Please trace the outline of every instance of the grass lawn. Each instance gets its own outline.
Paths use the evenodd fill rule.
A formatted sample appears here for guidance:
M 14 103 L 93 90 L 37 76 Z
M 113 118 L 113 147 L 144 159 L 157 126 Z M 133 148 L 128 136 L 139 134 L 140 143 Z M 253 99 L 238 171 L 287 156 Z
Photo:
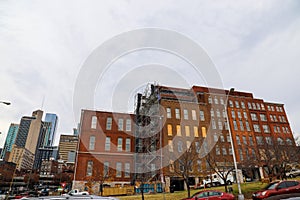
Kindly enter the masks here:
M 145 200 L 158 200 L 162 199 L 169 200 L 176 200 L 184 198 L 188 197 L 187 196 L 187 191 L 176 191 L 173 193 L 169 193 L 161 194 L 163 193 L 153 194 L 145 194 Z M 253 193 L 254 192 L 263 188 L 267 185 L 267 183 L 255 182 L 251 182 L 247 183 L 242 183 L 241 186 L 242 192 L 244 195 L 246 200 L 247 199 L 252 199 L 252 197 L 251 197 Z M 124 200 L 141 199 L 141 195 L 139 194 L 140 195 L 126 196 L 122 196 L 118 197 L 120 200 Z M 233 184 L 231 187 L 233 188 L 233 193 L 236 197 L 237 196 L 238 192 L 237 184 Z M 219 187 L 215 187 L 210 189 L 221 191 L 225 191 L 224 185 Z M 199 189 L 195 190 L 191 190 L 191 195 L 199 191 L 203 190 L 205 189 Z M 300 178 L 295 178 L 299 180 Z
M 154 200 L 158 199 L 175 200 L 185 198 L 187 197 L 187 191 L 176 191 L 173 193 L 169 193 L 161 194 L 163 193 L 153 194 L 145 194 L 145 200 Z M 253 182 L 249 183 L 245 183 L 241 184 L 242 193 L 243 193 L 246 199 L 251 199 L 252 193 L 266 186 L 268 184 L 263 184 L 260 182 Z M 123 196 L 117 197 L 122 200 L 141 199 L 141 195 L 139 194 L 140 195 L 128 196 Z M 232 186 L 234 195 L 237 196 L 238 192 L 238 189 L 236 184 L 235 184 L 233 185 Z M 221 191 L 225 191 L 224 185 L 219 187 L 216 187 L 210 189 Z M 195 190 L 191 190 L 191 195 L 199 191 L 203 190 L 205 189 L 199 189 Z

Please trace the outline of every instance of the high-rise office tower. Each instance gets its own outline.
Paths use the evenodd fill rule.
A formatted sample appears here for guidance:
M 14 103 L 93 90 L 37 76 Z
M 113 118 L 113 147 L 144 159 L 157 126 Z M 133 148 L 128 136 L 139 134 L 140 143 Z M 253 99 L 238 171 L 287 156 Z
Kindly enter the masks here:
M 37 146 L 40 132 L 41 128 L 42 122 L 43 111 L 39 110 L 32 112 L 32 116 L 36 118 L 33 120 L 32 120 L 28 134 L 25 146 L 26 150 L 27 148 L 31 153 L 35 154 L 35 153 Z
M 24 116 L 23 118 L 22 116 L 19 127 L 15 141 L 15 144 L 20 147 L 25 147 L 26 142 L 30 126 L 31 125 L 31 121 L 35 119 L 35 117 Z
M 56 114 L 48 113 L 46 113 L 45 120 L 45 122 L 51 122 L 51 127 L 50 132 L 48 132 L 45 136 L 45 141 L 44 146 L 52 146 L 55 138 L 56 128 L 58 120 L 58 118 Z
M 8 155 L 11 151 L 12 150 L 12 146 L 15 142 L 15 141 L 19 127 L 19 124 L 15 124 L 13 122 L 10 126 L 6 139 L 3 150 L 2 151 L 0 157 L 0 159 L 7 160 L 8 160 L 9 155 Z

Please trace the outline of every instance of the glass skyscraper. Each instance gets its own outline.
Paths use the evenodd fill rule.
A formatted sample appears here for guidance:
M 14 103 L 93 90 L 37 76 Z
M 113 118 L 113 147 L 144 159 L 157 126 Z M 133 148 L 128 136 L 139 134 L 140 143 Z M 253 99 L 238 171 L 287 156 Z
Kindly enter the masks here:
M 5 143 L 0 156 L 0 159 L 5 159 L 5 156 L 7 152 L 11 152 L 12 148 L 12 146 L 15 142 L 15 141 L 19 127 L 19 124 L 14 124 L 12 123 L 9 128 Z

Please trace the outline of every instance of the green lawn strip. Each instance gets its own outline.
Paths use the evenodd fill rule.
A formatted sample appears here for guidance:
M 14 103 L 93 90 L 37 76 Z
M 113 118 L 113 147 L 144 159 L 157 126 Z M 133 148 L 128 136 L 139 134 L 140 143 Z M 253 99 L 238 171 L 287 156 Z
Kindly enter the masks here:
M 162 199 L 171 200 L 175 200 L 185 198 L 187 197 L 187 191 L 176 191 L 173 193 L 168 193 L 162 194 L 164 193 L 150 194 L 145 194 L 145 200 L 157 200 Z M 243 192 L 245 198 L 247 199 L 251 199 L 254 192 L 263 189 L 267 184 L 268 183 L 254 182 L 249 182 L 247 183 L 243 183 L 241 184 L 242 194 Z M 118 198 L 121 200 L 141 199 L 141 195 L 139 194 L 140 195 L 126 196 L 119 196 Z M 238 189 L 237 184 L 233 184 L 233 185 L 227 187 L 232 187 L 233 189 L 233 193 L 236 197 L 238 194 Z M 224 186 L 218 186 L 220 187 L 207 188 L 207 189 L 216 190 L 224 192 L 225 190 Z M 205 189 L 197 189 L 195 190 L 191 190 L 191 195 L 192 195 L 197 192 L 205 190 Z M 295 178 L 300 181 L 300 176 L 299 178 Z

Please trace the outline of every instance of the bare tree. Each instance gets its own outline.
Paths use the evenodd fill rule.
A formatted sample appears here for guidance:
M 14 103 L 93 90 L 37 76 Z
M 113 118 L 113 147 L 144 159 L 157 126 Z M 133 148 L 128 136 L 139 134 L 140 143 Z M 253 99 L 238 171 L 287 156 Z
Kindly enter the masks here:
M 207 163 L 208 163 L 210 169 L 220 177 L 224 183 L 225 191 L 228 192 L 228 185 L 232 183 L 228 181 L 228 177 L 230 174 L 234 169 L 232 159 L 227 158 L 227 156 L 219 156 L 213 151 L 211 151 L 205 158 Z

